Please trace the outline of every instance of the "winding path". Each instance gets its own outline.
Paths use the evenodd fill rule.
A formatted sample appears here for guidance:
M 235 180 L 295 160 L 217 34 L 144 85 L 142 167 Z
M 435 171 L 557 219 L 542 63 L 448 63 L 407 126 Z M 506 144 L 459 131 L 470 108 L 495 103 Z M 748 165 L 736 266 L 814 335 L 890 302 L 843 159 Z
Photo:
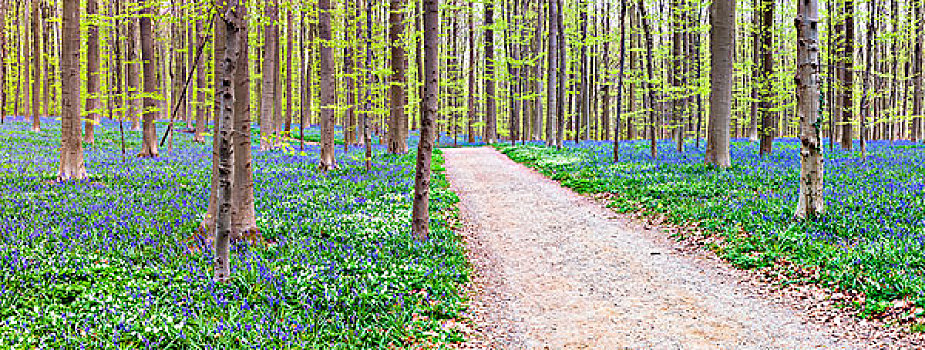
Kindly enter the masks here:
M 461 198 L 462 217 L 466 228 L 463 233 L 475 271 L 471 314 L 480 336 L 462 347 L 517 349 L 617 349 L 621 348 L 690 349 L 850 349 L 867 347 L 853 343 L 842 343 L 824 327 L 809 324 L 793 310 L 764 300 L 730 277 L 729 269 L 720 269 L 675 252 L 669 247 L 641 230 L 630 229 L 620 217 L 597 203 L 562 187 L 490 148 L 445 149 L 448 175 L 453 189 Z

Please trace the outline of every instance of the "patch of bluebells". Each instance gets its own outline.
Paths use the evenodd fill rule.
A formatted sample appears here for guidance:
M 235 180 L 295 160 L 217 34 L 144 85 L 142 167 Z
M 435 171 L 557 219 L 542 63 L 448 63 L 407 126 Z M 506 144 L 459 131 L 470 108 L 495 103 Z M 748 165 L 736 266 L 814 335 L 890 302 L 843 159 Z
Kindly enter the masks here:
M 450 192 L 444 174 L 435 174 L 432 191 L 432 237 L 417 243 L 410 234 L 410 213 L 414 155 L 389 156 L 376 146 L 373 172 L 365 173 L 362 148 L 336 149 L 340 169 L 324 175 L 316 171 L 318 147 L 290 145 L 281 150 L 262 152 L 253 147 L 257 222 L 265 242 L 259 244 L 239 243 L 232 248 L 232 282 L 221 286 L 211 282 L 212 253 L 207 244 L 195 236 L 209 201 L 211 143 L 193 144 L 191 134 L 176 133 L 173 151 L 155 159 L 134 158 L 141 142 L 139 133 L 126 130 L 127 158 L 123 160 L 117 123 L 106 121 L 97 131 L 95 147 L 84 149 L 90 181 L 56 183 L 61 124 L 53 119 L 43 120 L 41 133 L 32 133 L 20 118 L 0 126 L 0 253 L 0 346 L 16 348 L 329 348 L 404 347 L 410 338 L 441 342 L 460 338 L 452 331 L 441 328 L 441 320 L 454 317 L 462 310 L 457 286 L 467 279 L 464 254 L 448 223 L 458 198 Z
M 672 141 L 659 141 L 658 160 L 650 156 L 648 141 L 623 141 L 620 150 L 621 163 L 613 164 L 613 142 L 570 142 L 561 150 L 547 148 L 538 143 L 517 147 L 497 146 L 513 159 L 530 165 L 579 192 L 616 194 L 610 205 L 621 211 L 644 210 L 664 213 L 676 224 L 697 225 L 709 234 L 723 234 L 727 244 L 719 248 L 723 256 L 738 266 L 748 268 L 763 267 L 782 259 L 821 269 L 819 279 L 838 284 L 842 288 L 863 292 L 869 299 L 885 301 L 906 296 L 925 304 L 925 181 L 925 145 L 899 141 L 892 145 L 885 141 L 869 142 L 867 158 L 862 158 L 857 143 L 853 151 L 825 149 L 825 190 L 826 214 L 813 223 L 793 220 L 799 190 L 800 144 L 798 139 L 777 139 L 772 154 L 759 158 L 756 144 L 737 138 L 731 148 L 733 166 L 726 171 L 713 171 L 704 164 L 704 143 L 698 148 L 689 141 L 684 152 L 677 152 Z

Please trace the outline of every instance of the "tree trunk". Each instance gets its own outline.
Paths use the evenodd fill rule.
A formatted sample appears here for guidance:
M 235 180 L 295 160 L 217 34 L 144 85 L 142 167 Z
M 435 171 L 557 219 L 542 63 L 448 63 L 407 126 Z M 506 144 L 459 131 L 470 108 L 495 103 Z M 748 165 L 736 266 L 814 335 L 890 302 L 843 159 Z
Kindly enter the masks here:
M 86 113 L 85 130 L 84 141 L 93 145 L 95 141 L 95 125 L 99 124 L 100 118 L 99 110 L 100 108 L 99 98 L 100 92 L 100 62 L 99 39 L 98 25 L 92 23 L 88 25 L 87 62 L 87 93 L 85 113 Z M 92 17 L 98 14 L 98 0 L 88 0 L 87 5 L 87 14 Z
M 614 136 L 613 159 L 615 163 L 619 161 L 619 151 L 621 131 L 620 123 L 621 123 L 622 102 L 624 78 L 624 67 L 626 51 L 625 45 L 626 33 L 626 28 L 625 24 L 627 8 L 628 4 L 624 2 L 621 4 L 620 21 L 620 58 L 618 64 L 619 73 L 617 86 L 616 109 Z
M 32 3 L 32 58 L 33 62 L 32 71 L 33 75 L 32 110 L 32 115 L 33 123 L 32 130 L 36 132 L 40 131 L 40 114 L 41 104 L 40 106 L 42 59 L 42 43 L 40 34 L 41 30 L 39 7 L 39 1 L 33 0 Z
M 220 83 L 216 88 L 216 104 L 219 108 L 218 127 L 216 133 L 219 142 L 216 151 L 218 158 L 217 203 L 217 213 L 215 221 L 214 246 L 214 281 L 223 283 L 230 281 L 230 259 L 229 254 L 232 231 L 232 207 L 235 176 L 235 161 L 233 141 L 233 124 L 235 119 L 236 103 L 237 64 L 239 60 L 239 36 L 240 26 L 244 23 L 242 19 L 243 14 L 231 9 L 237 7 L 234 0 L 223 9 L 219 5 L 226 36 L 224 42 L 224 57 L 221 67 L 216 67 Z
M 841 120 L 842 122 L 841 147 L 846 150 L 851 150 L 853 146 L 853 101 L 854 83 L 853 79 L 854 73 L 853 69 L 854 65 L 854 0 L 846 0 L 845 3 L 844 13 L 846 17 L 844 28 L 844 44 L 842 53 L 844 56 L 843 61 L 844 63 L 842 73 L 842 116 Z M 921 68 L 921 63 L 916 63 L 917 67 Z M 919 101 L 918 97 L 914 101 Z
M 63 0 L 62 28 L 63 37 L 60 55 L 62 91 L 62 146 L 60 154 L 60 164 L 58 174 L 58 181 L 79 180 L 87 179 L 87 173 L 84 163 L 83 149 L 81 140 L 80 69 L 80 0 Z
M 403 24 L 402 0 L 391 0 L 389 20 L 390 27 L 389 32 L 389 39 L 391 51 L 391 67 L 390 106 L 388 148 L 389 154 L 404 154 L 408 152 L 407 140 L 408 134 L 408 118 L 405 112 L 406 99 L 405 94 L 406 59 L 402 39 Z
M 278 26 L 276 22 L 278 18 L 277 0 L 273 0 L 266 3 L 266 15 L 271 23 L 264 29 L 265 41 L 265 50 L 262 73 L 262 87 L 260 123 L 260 132 L 261 136 L 260 145 L 260 150 L 266 151 L 273 148 L 275 141 L 274 109 L 276 98 L 275 93 L 276 79 L 278 79 Z
M 761 18 L 761 29 L 758 37 L 760 42 L 760 48 L 758 57 L 760 57 L 761 74 L 759 84 L 761 88 L 760 103 L 758 111 L 761 118 L 760 143 L 760 155 L 767 155 L 772 152 L 773 142 L 777 135 L 778 121 L 776 113 L 771 110 L 773 105 L 771 100 L 773 87 L 772 83 L 773 75 L 773 40 L 774 0 L 761 0 L 760 16 Z
M 196 114 L 196 120 L 194 140 L 200 143 L 204 143 L 205 141 L 204 134 L 206 130 L 207 116 L 206 118 L 205 89 L 206 74 L 205 69 L 205 59 L 199 59 L 197 66 L 197 82 L 198 92 L 197 96 L 198 106 Z M 196 24 L 196 30 L 198 33 L 198 47 L 203 48 L 206 40 L 206 33 L 203 24 L 203 20 L 199 19 Z
M 653 40 L 649 25 L 649 19 L 647 18 L 646 11 L 643 0 L 638 0 L 638 7 L 640 22 L 641 20 L 645 39 L 646 51 L 646 82 L 645 84 L 647 92 L 645 96 L 647 100 L 645 104 L 649 115 L 649 122 L 650 154 L 653 159 L 656 159 L 658 155 L 657 140 L 657 114 L 655 108 L 656 101 L 654 87 L 651 80 L 654 78 Z M 720 1 L 728 1 L 726 0 L 717 0 Z
M 818 120 L 819 95 L 817 77 L 819 63 L 818 52 L 818 5 L 817 0 L 798 0 L 798 14 L 795 22 L 797 29 L 797 73 L 796 77 L 797 95 L 797 111 L 800 119 L 801 161 L 800 189 L 797 209 L 795 213 L 795 217 L 811 219 L 824 213 L 823 159 L 821 139 L 821 131 Z
M 421 136 L 418 148 L 415 178 L 415 190 L 412 211 L 412 231 L 415 238 L 422 241 L 429 238 L 429 199 L 431 179 L 431 168 L 434 134 L 434 124 L 437 114 L 437 103 L 439 87 L 438 76 L 438 50 L 439 38 L 438 0 L 424 0 L 424 92 L 422 104 Z
M 922 127 L 921 117 L 922 113 L 922 99 L 923 95 L 922 82 L 922 64 L 923 56 L 922 31 L 925 30 L 925 21 L 923 21 L 923 8 L 925 8 L 920 0 L 914 2 L 916 29 L 912 39 L 914 43 L 913 71 L 911 79 L 913 80 L 913 107 L 910 138 L 912 142 L 918 142 Z
M 485 3 L 485 36 L 484 40 L 485 44 L 485 75 L 486 109 L 486 122 L 484 136 L 485 142 L 492 144 L 498 139 L 495 94 L 494 59 L 494 31 L 492 28 L 494 24 L 494 0 L 487 0 Z
M 357 143 L 356 130 L 355 100 L 355 95 L 356 83 L 354 78 L 353 45 L 351 40 L 347 40 L 346 46 L 344 50 L 344 70 L 346 83 L 345 94 L 345 98 L 344 125 L 343 129 L 344 145 L 345 153 L 348 149 L 348 146 Z M 346 8 L 349 1 L 345 5 L 346 14 L 344 17 L 344 22 L 345 33 L 354 20 L 351 11 Z
M 151 16 L 154 14 L 150 7 L 144 7 L 141 11 L 139 21 L 140 33 L 141 37 L 143 74 L 144 78 L 144 90 L 146 95 L 144 99 L 143 144 L 139 157 L 158 157 L 158 151 L 157 136 L 155 123 L 158 114 L 157 107 L 157 102 L 153 96 L 157 93 L 158 86 L 155 76 L 155 71 L 157 63 L 154 60 L 154 42 L 152 32 Z
M 321 136 L 322 144 L 319 167 L 321 171 L 326 172 L 336 167 L 334 144 L 334 111 L 335 105 L 333 64 L 331 42 L 331 9 L 330 0 L 319 0 L 319 35 L 321 43 L 320 56 L 320 68 L 321 120 Z
M 238 35 L 236 48 L 238 60 L 234 72 L 234 111 L 232 140 L 234 151 L 234 161 L 232 203 L 231 240 L 248 239 L 254 239 L 257 233 L 254 191 L 254 183 L 251 146 L 252 142 L 250 103 L 250 81 L 248 35 L 249 29 L 246 21 L 242 21 L 236 27 Z M 246 7 L 243 3 L 239 3 L 238 17 L 246 18 Z
M 475 53 L 476 49 L 475 40 L 475 28 L 474 9 L 469 8 L 468 48 L 468 103 L 467 110 L 468 114 L 467 123 L 467 137 L 469 143 L 475 143 L 475 133 L 473 124 L 476 117 L 475 102 L 476 91 L 475 78 L 475 72 L 476 68 L 475 59 Z
M 139 68 L 139 60 L 137 47 L 138 43 L 138 31 L 137 22 L 133 20 L 128 20 L 127 47 L 128 61 L 126 84 L 127 82 L 127 94 L 129 117 L 131 121 L 131 131 L 137 131 L 141 130 L 140 122 L 141 108 L 141 101 L 139 98 L 140 84 L 139 79 L 140 75 Z M 138 3 L 133 3 L 127 7 L 132 9 Z
M 730 167 L 730 147 L 729 130 L 731 109 L 733 70 L 733 58 L 735 31 L 735 0 L 719 0 L 713 3 L 713 8 L 710 14 L 711 29 L 710 33 L 711 61 L 711 68 L 710 120 L 706 154 L 706 163 L 722 168 Z
M 563 15 L 564 10 L 562 0 L 557 0 L 556 22 L 558 38 L 557 39 L 557 50 L 558 56 L 557 60 L 558 66 L 558 79 L 559 85 L 556 92 L 557 96 L 556 98 L 557 122 L 557 139 L 556 144 L 558 149 L 564 145 L 565 129 L 565 108 L 564 104 L 566 99 L 567 55 Z
M 293 13 L 294 9 L 290 6 L 287 12 L 287 47 L 286 52 L 287 56 L 286 83 L 286 112 L 284 118 L 284 135 L 287 137 L 291 137 L 291 132 L 293 101 L 293 88 L 292 71 L 293 41 L 294 37 L 293 32 Z

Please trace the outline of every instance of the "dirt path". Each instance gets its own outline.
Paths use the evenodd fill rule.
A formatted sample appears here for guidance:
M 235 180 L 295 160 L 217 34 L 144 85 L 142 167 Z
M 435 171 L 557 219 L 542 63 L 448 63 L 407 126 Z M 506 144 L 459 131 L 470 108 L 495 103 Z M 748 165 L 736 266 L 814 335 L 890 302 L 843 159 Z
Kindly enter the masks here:
M 477 339 L 463 347 L 517 349 L 611 349 L 626 348 L 689 349 L 756 349 L 867 348 L 855 343 L 842 343 L 826 329 L 807 322 L 791 309 L 767 302 L 730 277 L 729 269 L 716 268 L 675 252 L 663 243 L 638 230 L 632 230 L 611 211 L 508 159 L 491 148 L 445 149 L 449 180 L 461 199 L 462 217 L 467 226 L 464 234 L 476 272 L 471 312 L 478 329 Z

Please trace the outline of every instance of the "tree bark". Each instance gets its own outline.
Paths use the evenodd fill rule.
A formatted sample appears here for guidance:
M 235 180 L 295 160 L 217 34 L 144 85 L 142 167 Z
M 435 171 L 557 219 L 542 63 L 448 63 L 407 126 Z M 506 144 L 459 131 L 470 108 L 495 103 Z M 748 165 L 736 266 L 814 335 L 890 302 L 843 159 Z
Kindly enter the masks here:
M 100 90 L 100 69 L 99 32 L 97 23 L 92 23 L 88 25 L 87 60 L 87 91 L 86 106 L 85 110 L 86 114 L 84 141 L 93 145 L 95 141 L 95 125 L 99 124 L 100 120 L 100 116 L 99 112 L 100 106 L 99 100 Z M 98 14 L 98 0 L 87 0 L 87 15 L 92 17 Z
M 207 118 L 205 99 L 205 86 L 206 80 L 205 63 L 205 59 L 199 59 L 197 67 L 197 84 L 198 90 L 197 99 L 199 102 L 197 107 L 194 141 L 201 143 L 205 142 L 204 134 L 206 130 Z M 205 29 L 203 26 L 203 20 L 199 19 L 196 24 L 196 30 L 198 33 L 198 47 L 204 48 L 206 37 Z
M 408 118 L 405 112 L 406 97 L 404 91 L 405 86 L 406 66 L 405 52 L 401 38 L 403 29 L 402 0 L 391 0 L 390 4 L 389 25 L 390 23 L 389 35 L 391 62 L 390 106 L 388 148 L 389 154 L 404 154 L 408 152 L 407 140 L 408 134 Z
M 334 145 L 334 110 L 335 106 L 334 81 L 331 35 L 331 9 L 330 0 L 319 0 L 319 36 L 321 41 L 320 60 L 321 127 L 322 148 L 321 148 L 319 169 L 324 172 L 334 169 L 336 165 Z
M 732 93 L 734 40 L 735 36 L 735 0 L 719 0 L 713 3 L 713 8 L 710 15 L 711 29 L 710 33 L 711 41 L 711 67 L 710 120 L 706 154 L 706 162 L 711 165 L 723 168 L 729 167 L 731 162 L 729 148 L 730 144 L 729 131 Z M 802 2 L 810 0 L 798 0 Z
M 133 20 L 128 20 L 127 49 L 128 58 L 127 77 L 126 81 L 127 85 L 127 98 L 129 118 L 131 122 L 131 131 L 137 131 L 141 130 L 140 122 L 141 108 L 141 101 L 139 98 L 140 84 L 139 79 L 140 75 L 139 68 L 139 60 L 137 47 L 138 43 L 138 31 L 137 22 Z M 129 8 L 135 7 L 138 3 L 132 3 Z
M 286 82 L 286 112 L 284 118 L 284 135 L 287 137 L 291 137 L 291 131 L 293 103 L 293 89 L 292 70 L 293 42 L 294 38 L 293 31 L 293 8 L 291 5 L 287 12 L 287 46 L 286 51 L 287 57 Z
M 32 58 L 33 62 L 32 71 L 33 75 L 32 112 L 32 117 L 33 123 L 32 130 L 36 132 L 40 131 L 40 108 L 41 110 L 40 96 L 42 64 L 42 39 L 40 34 L 41 30 L 39 1 L 33 0 L 32 3 Z
M 62 91 L 62 144 L 58 177 L 58 181 L 83 180 L 87 178 L 87 173 L 84 163 L 83 149 L 81 139 L 80 71 L 80 0 L 64 0 L 62 18 L 63 36 L 60 55 Z
M 853 113 L 854 73 L 853 69 L 854 65 L 854 0 L 845 0 L 845 5 L 844 12 L 846 16 L 844 28 L 844 44 L 842 53 L 844 56 L 843 61 L 844 63 L 841 77 L 842 91 L 841 89 L 842 109 L 842 122 L 841 145 L 842 149 L 851 150 L 853 146 Z M 921 62 L 919 57 L 917 65 L 920 72 Z M 914 101 L 920 101 L 917 97 Z
M 439 91 L 438 64 L 439 58 L 438 54 L 439 34 L 438 0 L 424 0 L 424 81 L 424 94 L 422 103 L 421 136 L 418 148 L 415 178 L 415 190 L 412 208 L 412 230 L 414 237 L 418 240 L 426 240 L 429 236 L 429 199 L 431 179 L 431 168 L 434 134 L 433 128 L 437 113 L 437 95 Z
M 620 21 L 620 58 L 618 64 L 619 73 L 618 77 L 616 103 L 616 109 L 617 109 L 615 118 L 613 159 L 615 163 L 620 161 L 619 152 L 621 130 L 622 99 L 623 93 L 625 59 L 626 51 L 625 45 L 626 33 L 626 25 L 625 25 L 627 9 L 628 4 L 624 2 L 621 4 Z
M 232 202 L 231 240 L 248 239 L 255 239 L 257 232 L 254 191 L 254 183 L 251 146 L 252 142 L 250 103 L 250 81 L 248 35 L 249 31 L 247 21 L 241 21 L 236 27 L 238 37 L 236 46 L 237 54 L 237 61 L 234 73 L 234 111 L 232 140 L 234 151 L 234 162 Z M 238 9 L 236 15 L 246 19 L 246 7 L 244 3 L 238 3 Z
M 656 101 L 654 87 L 651 80 L 654 78 L 653 40 L 650 29 L 649 20 L 647 17 L 644 2 L 643 0 L 638 0 L 637 6 L 639 13 L 639 17 L 642 24 L 645 39 L 646 51 L 646 95 L 644 96 L 647 100 L 645 104 L 648 111 L 649 121 L 650 154 L 653 159 L 657 159 L 658 154 L 657 141 L 657 114 L 655 108 Z M 727 0 L 717 0 L 720 1 L 729 1 Z
M 497 140 L 497 120 L 496 111 L 494 65 L 495 67 L 494 56 L 494 31 L 492 28 L 494 24 L 494 0 L 487 0 L 485 3 L 485 36 L 484 40 L 485 44 L 485 79 L 486 105 L 486 122 L 484 134 L 485 142 L 491 144 Z
M 219 108 L 218 126 L 216 135 L 218 139 L 218 146 L 216 150 L 218 160 L 217 203 L 217 213 L 215 221 L 214 246 L 214 281 L 224 283 L 230 281 L 230 259 L 229 254 L 232 231 L 232 195 L 235 178 L 234 174 L 235 166 L 233 124 L 235 119 L 236 103 L 237 64 L 239 60 L 239 30 L 243 15 L 236 10 L 235 0 L 231 0 L 223 9 L 221 4 L 217 4 L 225 26 L 224 57 L 219 71 L 220 83 L 216 88 L 216 104 Z
M 758 111 L 761 118 L 760 143 L 760 155 L 767 155 L 772 152 L 773 142 L 778 133 L 778 122 L 777 114 L 771 110 L 772 106 L 772 91 L 773 87 L 772 83 L 773 75 L 773 40 L 774 0 L 761 0 L 760 10 L 761 24 L 761 29 L 758 36 L 760 43 L 760 48 L 759 52 L 761 72 L 759 84 L 761 88 L 760 101 Z
M 819 95 L 817 76 L 819 63 L 818 52 L 818 5 L 817 0 L 799 0 L 797 4 L 798 8 L 798 14 L 795 22 L 797 30 L 797 70 L 796 74 L 797 96 L 797 112 L 800 119 L 801 161 L 800 189 L 795 217 L 811 219 L 824 213 L 823 159 L 821 139 L 821 130 L 818 119 Z
M 155 77 L 155 70 L 157 64 L 154 59 L 154 43 L 152 32 L 151 16 L 154 14 L 150 7 L 143 7 L 140 12 L 139 24 L 141 37 L 143 74 L 144 78 L 144 90 L 146 94 L 144 98 L 143 143 L 139 157 L 158 157 L 158 143 L 155 123 L 158 114 L 157 107 L 157 102 L 154 97 L 158 88 L 157 81 Z
M 278 57 L 279 53 L 278 44 L 278 27 L 276 23 L 278 18 L 277 0 L 271 0 L 266 3 L 266 15 L 271 23 L 264 29 L 265 41 L 265 50 L 262 73 L 262 87 L 260 123 L 260 150 L 266 151 L 272 149 L 275 143 L 275 130 L 274 119 L 276 95 L 274 91 L 278 77 Z

